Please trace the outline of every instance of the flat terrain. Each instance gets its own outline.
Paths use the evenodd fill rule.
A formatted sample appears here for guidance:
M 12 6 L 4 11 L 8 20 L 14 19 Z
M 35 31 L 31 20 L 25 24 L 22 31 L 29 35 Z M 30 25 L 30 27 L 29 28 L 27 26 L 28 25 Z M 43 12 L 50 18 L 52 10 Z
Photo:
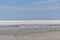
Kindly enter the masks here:
M 42 32 L 36 32 L 26 33 L 22 33 L 14 32 L 8 33 L 10 32 L 4 32 L 4 34 L 1 30 L 0 33 L 0 40 L 60 40 L 60 31 L 54 31 Z

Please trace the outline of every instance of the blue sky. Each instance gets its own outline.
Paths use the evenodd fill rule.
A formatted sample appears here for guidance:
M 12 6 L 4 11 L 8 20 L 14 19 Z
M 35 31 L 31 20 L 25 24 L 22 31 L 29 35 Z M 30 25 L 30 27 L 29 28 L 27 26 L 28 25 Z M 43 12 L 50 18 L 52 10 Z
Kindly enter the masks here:
M 0 19 L 2 20 L 6 19 L 4 20 L 56 20 L 60 19 L 60 0 L 0 0 Z

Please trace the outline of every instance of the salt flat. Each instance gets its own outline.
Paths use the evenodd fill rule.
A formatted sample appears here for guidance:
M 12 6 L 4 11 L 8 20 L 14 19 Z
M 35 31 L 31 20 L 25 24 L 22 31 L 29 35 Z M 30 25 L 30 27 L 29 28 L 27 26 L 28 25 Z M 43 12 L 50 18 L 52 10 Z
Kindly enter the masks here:
M 13 32 L 9 34 L 8 32 L 2 34 L 0 31 L 0 40 L 60 40 L 60 31 L 49 31 L 47 32 L 35 32 L 27 33 L 23 33 Z
M 17 40 L 60 40 L 60 31 L 56 31 L 52 32 L 46 32 L 38 33 L 34 33 L 24 34 L 21 36 L 19 36 L 21 35 L 17 36 Z

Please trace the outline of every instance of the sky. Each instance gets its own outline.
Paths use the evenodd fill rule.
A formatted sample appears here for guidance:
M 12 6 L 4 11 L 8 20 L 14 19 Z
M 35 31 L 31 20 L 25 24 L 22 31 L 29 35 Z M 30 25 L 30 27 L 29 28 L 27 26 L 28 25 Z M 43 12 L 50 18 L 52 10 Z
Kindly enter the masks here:
M 60 0 L 0 0 L 0 20 L 60 20 Z

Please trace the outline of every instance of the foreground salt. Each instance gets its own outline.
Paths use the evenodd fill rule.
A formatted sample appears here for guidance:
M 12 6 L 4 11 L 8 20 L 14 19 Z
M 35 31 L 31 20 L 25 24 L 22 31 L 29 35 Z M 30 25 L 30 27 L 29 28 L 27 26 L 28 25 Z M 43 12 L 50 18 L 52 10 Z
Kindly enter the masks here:
M 13 33 L 13 35 L 1 34 L 0 35 L 0 40 L 60 40 L 60 31 L 53 31 L 55 32 L 49 31 L 51 32 L 38 32 L 30 33 L 26 33 L 20 34 L 18 33 L 14 35 Z

